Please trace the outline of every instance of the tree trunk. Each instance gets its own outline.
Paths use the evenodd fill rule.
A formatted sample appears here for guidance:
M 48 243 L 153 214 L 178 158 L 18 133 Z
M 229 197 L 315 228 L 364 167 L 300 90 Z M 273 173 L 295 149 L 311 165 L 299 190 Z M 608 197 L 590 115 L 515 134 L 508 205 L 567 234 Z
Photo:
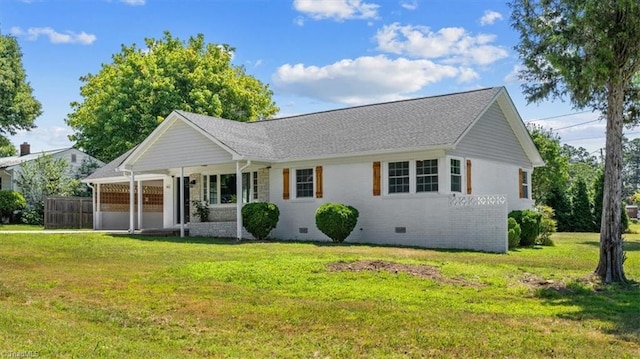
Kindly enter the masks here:
M 625 283 L 626 279 L 623 268 L 624 257 L 621 222 L 622 188 L 622 146 L 623 124 L 624 87 L 621 81 L 610 80 L 608 84 L 607 107 L 606 146 L 604 177 L 603 206 L 602 211 L 600 239 L 600 256 L 598 265 L 595 272 L 604 283 L 618 282 Z

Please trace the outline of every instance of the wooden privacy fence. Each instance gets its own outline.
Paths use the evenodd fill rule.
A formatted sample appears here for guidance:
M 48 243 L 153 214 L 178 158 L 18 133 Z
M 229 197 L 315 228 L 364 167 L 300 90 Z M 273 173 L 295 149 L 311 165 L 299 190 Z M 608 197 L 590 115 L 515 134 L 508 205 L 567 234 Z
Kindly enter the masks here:
M 46 199 L 44 213 L 44 225 L 45 229 L 78 228 L 93 228 L 93 205 L 91 197 L 51 197 Z

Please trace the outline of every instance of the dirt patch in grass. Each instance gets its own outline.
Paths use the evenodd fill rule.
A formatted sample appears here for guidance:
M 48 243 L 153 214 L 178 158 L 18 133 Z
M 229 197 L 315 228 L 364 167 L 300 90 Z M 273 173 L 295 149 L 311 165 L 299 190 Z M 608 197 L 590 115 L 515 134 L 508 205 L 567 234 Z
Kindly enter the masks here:
M 522 278 L 520 280 L 521 283 L 528 287 L 532 289 L 540 289 L 553 290 L 561 292 L 567 291 L 567 287 L 564 283 L 549 279 L 544 279 L 540 277 L 530 273 L 524 273 Z
M 377 260 L 372 261 L 338 262 L 328 264 L 327 267 L 330 271 L 343 272 L 357 272 L 370 271 L 379 272 L 383 271 L 394 274 L 403 273 L 422 278 L 437 281 L 442 283 L 477 287 L 481 287 L 481 284 L 462 279 L 452 278 L 446 277 L 442 275 L 437 267 L 426 265 L 420 265 L 406 264 Z
M 584 293 L 589 292 L 594 293 L 603 291 L 604 289 L 600 280 L 596 275 L 592 274 L 577 279 L 567 284 L 563 282 L 550 279 L 545 279 L 530 273 L 524 273 L 522 278 L 520 280 L 521 283 L 530 288 L 536 290 L 553 291 L 566 294 L 580 292 Z

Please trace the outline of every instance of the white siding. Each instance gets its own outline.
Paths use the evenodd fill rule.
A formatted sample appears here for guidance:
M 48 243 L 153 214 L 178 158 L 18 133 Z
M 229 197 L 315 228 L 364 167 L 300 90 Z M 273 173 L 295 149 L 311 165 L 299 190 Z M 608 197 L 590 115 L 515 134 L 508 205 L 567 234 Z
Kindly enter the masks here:
M 531 162 L 528 158 L 498 104 L 494 103 L 474 125 L 451 153 L 452 155 L 480 158 L 513 164 L 522 166 L 531 167 Z
M 156 170 L 221 163 L 229 162 L 232 158 L 230 153 L 214 143 L 202 134 L 180 120 L 176 120 L 165 132 L 161 134 L 157 140 L 153 143 L 132 163 L 134 171 Z

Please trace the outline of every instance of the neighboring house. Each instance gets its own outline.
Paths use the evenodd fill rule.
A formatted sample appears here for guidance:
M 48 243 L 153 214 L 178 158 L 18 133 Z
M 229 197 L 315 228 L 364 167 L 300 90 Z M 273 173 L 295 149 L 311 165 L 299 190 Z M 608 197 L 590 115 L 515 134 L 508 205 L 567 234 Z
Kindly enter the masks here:
M 31 153 L 29 144 L 25 141 L 20 147 L 20 152 L 18 156 L 0 157 L 0 189 L 5 190 L 14 190 L 20 192 L 20 189 L 16 182 L 18 175 L 23 164 L 27 162 L 35 160 L 44 155 L 50 156 L 54 159 L 64 158 L 67 162 L 69 166 L 69 173 L 72 177 L 85 160 L 92 160 L 97 162 L 102 167 L 104 163 L 85 153 L 74 148 L 68 148 Z
M 239 210 L 244 202 L 267 201 L 275 203 L 280 209 L 280 220 L 270 236 L 280 239 L 329 240 L 315 227 L 315 209 L 324 202 L 340 202 L 354 206 L 360 213 L 357 226 L 346 241 L 440 248 L 455 248 L 502 252 L 507 251 L 507 212 L 531 207 L 531 174 L 534 167 L 544 164 L 505 88 L 499 87 L 452 94 L 369 105 L 277 119 L 243 123 L 175 110 L 139 145 L 84 180 L 94 185 L 95 229 L 180 228 L 182 235 L 187 227 L 190 234 L 244 238 Z M 211 207 L 210 223 L 200 223 L 189 208 L 191 201 L 207 201 Z

